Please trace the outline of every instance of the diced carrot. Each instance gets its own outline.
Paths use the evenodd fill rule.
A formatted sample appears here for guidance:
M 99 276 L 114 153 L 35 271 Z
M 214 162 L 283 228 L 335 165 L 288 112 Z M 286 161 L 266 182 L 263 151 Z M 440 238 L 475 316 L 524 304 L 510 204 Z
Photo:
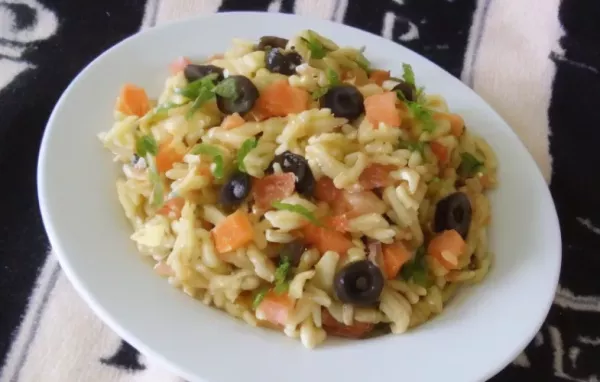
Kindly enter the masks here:
M 171 216 L 175 219 L 181 218 L 181 212 L 183 208 L 185 203 L 185 199 L 181 197 L 174 197 L 165 202 L 165 203 L 161 208 L 157 210 L 157 214 L 167 216 Z
M 376 129 L 381 122 L 393 127 L 399 127 L 401 124 L 400 114 L 396 108 L 396 104 L 397 96 L 395 92 L 388 92 L 380 94 L 375 94 L 368 97 L 364 100 L 364 104 L 366 117 L 373 125 Z
M 335 202 L 341 198 L 343 191 L 335 187 L 332 179 L 326 176 L 323 176 L 317 181 L 315 186 L 314 195 L 317 200 L 323 201 L 329 203 Z
M 455 136 L 461 136 L 464 130 L 464 126 L 465 124 L 463 119 L 460 115 L 453 113 L 448 113 L 438 112 L 433 114 L 434 119 L 439 120 L 449 120 L 451 128 L 451 133 Z
M 328 334 L 335 336 L 349 338 L 361 338 L 372 331 L 374 328 L 374 324 L 364 323 L 356 321 L 356 319 L 352 325 L 345 325 L 337 321 L 329 312 L 326 308 L 323 308 L 321 314 L 323 327 Z
M 169 69 L 171 74 L 176 74 L 184 70 L 191 62 L 188 58 L 182 56 L 178 58 L 170 64 Z
M 390 71 L 376 70 L 375 70 L 370 73 L 369 78 L 370 81 L 380 86 L 382 86 L 383 82 L 389 79 L 390 77 Z
M 150 103 L 147 95 L 144 89 L 131 84 L 126 84 L 121 87 L 117 104 L 117 110 L 125 114 L 141 116 L 145 115 L 150 109 Z
M 345 235 L 337 231 L 324 227 L 314 225 L 309 223 L 301 229 L 304 235 L 304 240 L 307 244 L 314 245 L 318 251 L 322 254 L 329 250 L 337 252 L 341 256 L 345 255 L 348 250 L 353 247 L 352 241 Z
M 282 116 L 286 116 L 289 114 L 297 114 L 307 109 L 310 101 L 310 95 L 306 90 L 291 86 L 287 80 L 280 80 L 272 83 L 263 89 L 255 105 L 256 111 L 261 115 L 265 115 L 269 117 Z
M 270 208 L 273 202 L 278 201 L 291 195 L 292 195 L 295 189 L 295 175 L 292 173 L 281 173 L 279 174 L 272 174 L 255 180 L 252 188 L 252 192 L 256 205 L 260 208 Z
M 183 161 L 184 154 L 178 152 L 175 148 L 171 146 L 171 139 L 161 143 L 159 146 L 158 152 L 155 159 L 156 161 L 156 168 L 159 173 L 163 173 L 171 169 L 175 163 Z
M 230 252 L 239 248 L 243 247 L 253 240 L 254 236 L 253 228 L 248 216 L 243 210 L 238 210 L 229 216 L 212 229 L 211 233 L 217 252 L 222 253 Z
M 384 272 L 388 279 L 392 279 L 395 278 L 402 266 L 411 259 L 412 255 L 404 245 L 402 242 L 398 241 L 391 244 L 384 244 L 382 247 L 383 256 Z
M 465 252 L 466 244 L 464 240 L 456 230 L 446 230 L 435 236 L 430 242 L 428 246 L 428 254 L 436 259 L 447 269 L 457 269 L 458 265 L 444 256 L 444 251 L 457 258 Z
M 222 128 L 226 130 L 232 129 L 238 127 L 242 125 L 246 122 L 239 114 L 240 113 L 235 113 L 225 117 L 221 125 Z
M 398 167 L 391 165 L 386 165 L 375 163 L 373 163 L 363 170 L 359 178 L 359 183 L 362 187 L 363 190 L 371 190 L 376 188 L 387 187 L 393 182 L 388 174 L 393 171 Z
M 349 228 L 349 217 L 345 213 L 340 215 L 332 216 L 325 219 L 325 226 L 331 229 L 341 232 L 348 232 Z
M 447 163 L 449 159 L 449 155 L 447 147 L 440 143 L 436 141 L 432 141 L 431 143 L 430 141 L 430 148 L 441 164 L 445 164 Z
M 295 303 L 294 300 L 289 297 L 287 293 L 278 294 L 273 291 L 269 291 L 261 302 L 257 308 L 257 315 L 271 323 L 277 325 L 285 325 L 290 313 L 294 307 Z

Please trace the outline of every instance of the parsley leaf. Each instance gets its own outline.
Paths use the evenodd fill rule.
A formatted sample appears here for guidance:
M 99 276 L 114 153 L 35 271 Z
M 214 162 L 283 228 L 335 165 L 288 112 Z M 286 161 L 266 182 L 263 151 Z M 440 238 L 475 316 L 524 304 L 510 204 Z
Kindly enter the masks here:
M 401 66 L 403 66 L 403 80 L 407 83 L 414 85 L 415 85 L 415 76 L 412 68 L 411 65 L 405 63 Z
M 311 53 L 311 58 L 318 59 L 322 59 L 327 54 L 327 50 L 319 40 L 314 35 L 312 31 L 309 31 L 308 38 L 301 38 L 306 44 Z
M 178 104 L 171 102 L 166 102 L 155 107 L 152 112 L 154 116 L 155 115 L 161 116 L 167 114 L 168 110 L 185 105 L 183 104 Z
M 329 90 L 329 87 L 322 87 L 312 92 L 312 99 L 315 100 L 319 99 L 320 98 L 326 94 Z
M 424 106 L 416 102 L 408 102 L 407 106 L 412 113 L 414 118 L 418 120 L 422 123 L 422 127 L 424 131 L 429 132 L 433 132 L 436 127 L 432 111 L 428 109 Z
M 265 287 L 260 289 L 259 289 L 254 296 L 252 305 L 253 309 L 255 309 L 259 306 L 266 296 L 269 290 L 269 289 Z
M 156 207 L 162 206 L 164 202 L 164 186 L 160 175 L 157 170 L 154 157 L 147 155 L 146 158 L 149 166 L 148 171 L 149 180 L 153 186 L 152 199 L 151 204 Z
M 413 151 L 419 151 L 421 154 L 424 158 L 424 154 L 425 142 L 419 141 L 415 142 L 407 141 L 402 141 L 402 139 L 399 143 L 399 148 L 402 149 L 407 149 Z
M 326 71 L 326 75 L 329 83 L 329 86 L 333 86 L 337 85 L 341 83 L 341 81 L 339 77 L 337 72 L 331 68 L 328 67 Z
M 311 212 L 302 205 L 294 204 L 283 203 L 278 201 L 272 202 L 272 207 L 278 210 L 284 210 L 299 214 L 301 215 L 311 222 L 316 225 L 320 225 L 320 222 L 316 218 L 312 212 Z
M 210 89 L 206 88 L 201 88 L 200 92 L 192 104 L 190 108 L 187 112 L 186 115 L 186 119 L 190 119 L 198 109 L 200 109 L 204 103 L 210 100 L 214 97 L 214 94 Z
M 233 99 L 237 99 L 240 95 L 236 86 L 236 82 L 234 78 L 228 77 L 220 82 L 219 84 L 215 86 L 213 91 L 218 95 L 224 98 Z
M 208 88 L 211 92 L 215 85 L 213 81 L 218 77 L 218 73 L 212 73 L 190 83 L 186 86 L 182 88 L 175 89 L 175 93 L 179 94 L 191 99 L 195 99 L 199 96 L 202 89 Z
M 156 141 L 152 135 L 148 134 L 137 138 L 136 143 L 136 154 L 140 157 L 144 157 L 148 154 L 156 156 L 158 151 L 158 146 Z
M 370 68 L 370 63 L 367 58 L 366 58 L 362 52 L 359 52 L 359 53 L 355 59 L 355 61 L 358 65 L 360 67 L 367 72 L 369 72 Z
M 408 262 L 402 267 L 401 272 L 401 277 L 406 280 L 411 280 L 417 284 L 423 286 L 427 286 L 429 279 L 427 269 L 427 265 L 425 257 L 426 251 L 424 246 L 420 246 L 417 250 L 413 259 Z
M 457 170 L 459 175 L 467 177 L 471 177 L 480 172 L 484 170 L 484 163 L 480 161 L 473 155 L 467 152 L 463 152 L 465 153 L 461 153 L 461 162 Z
M 221 151 L 218 147 L 211 145 L 202 143 L 197 145 L 191 150 L 191 154 L 197 155 L 198 154 L 210 155 L 213 159 L 214 165 L 213 174 L 217 179 L 221 179 L 224 175 L 224 162 L 223 155 Z
M 291 262 L 289 256 L 282 256 L 281 261 L 275 272 L 274 276 L 275 280 L 274 281 L 275 285 L 274 290 L 278 295 L 288 290 L 289 285 L 287 281 L 291 267 Z
M 247 172 L 244 164 L 244 159 L 248 153 L 254 149 L 257 145 L 257 141 L 255 137 L 247 139 L 243 142 L 239 150 L 237 155 L 237 159 L 238 169 L 243 172 Z

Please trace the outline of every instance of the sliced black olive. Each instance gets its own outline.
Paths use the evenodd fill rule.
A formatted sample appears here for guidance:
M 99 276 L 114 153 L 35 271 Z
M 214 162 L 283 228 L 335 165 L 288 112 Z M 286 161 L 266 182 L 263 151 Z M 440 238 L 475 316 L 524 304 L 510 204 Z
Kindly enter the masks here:
M 260 38 L 259 43 L 257 47 L 258 50 L 265 50 L 268 48 L 285 48 L 288 42 L 288 40 L 286 39 L 274 36 L 264 36 Z
M 217 83 L 223 79 L 223 68 L 218 67 L 213 65 L 200 65 L 190 64 L 185 67 L 184 71 L 184 75 L 189 83 L 214 73 L 218 74 L 216 81 Z
M 472 207 L 468 198 L 467 195 L 461 192 L 456 192 L 439 201 L 437 204 L 434 220 L 434 232 L 440 232 L 446 230 L 455 230 L 464 238 L 466 239 L 472 218 Z
M 235 172 L 222 187 L 220 192 L 219 199 L 220 204 L 224 206 L 232 206 L 240 204 L 249 195 L 251 188 L 251 179 L 248 174 L 241 172 Z
M 345 266 L 336 273 L 334 280 L 334 289 L 337 297 L 341 302 L 364 306 L 368 306 L 373 304 L 378 301 L 384 285 L 384 278 L 380 268 L 368 260 L 359 260 L 351 263 Z
M 360 116 L 364 111 L 364 98 L 357 88 L 351 85 L 344 84 L 331 87 L 320 99 L 320 104 L 321 108 L 329 108 L 336 117 L 345 118 L 353 120 Z
M 259 92 L 258 90 L 251 80 L 244 76 L 240 75 L 229 76 L 227 80 L 232 79 L 234 86 L 235 97 L 228 98 L 217 95 L 217 105 L 220 111 L 226 114 L 231 114 L 235 113 L 244 114 L 251 110 L 259 96 Z
M 276 156 L 266 170 L 266 173 L 270 174 L 274 172 L 273 165 L 277 162 L 281 167 L 283 172 L 292 172 L 296 177 L 296 182 L 295 187 L 298 192 L 306 196 L 312 196 L 315 184 L 315 179 L 306 159 L 301 156 L 288 151 Z
M 392 91 L 399 91 L 403 94 L 405 99 L 409 101 L 414 102 L 416 98 L 416 90 L 415 86 L 409 83 L 403 81 L 398 84 L 392 88 Z
M 302 63 L 302 58 L 297 52 L 284 53 L 281 49 L 275 48 L 269 50 L 265 56 L 265 63 L 266 67 L 270 72 L 275 73 L 280 73 L 286 75 L 291 75 L 295 73 L 296 67 Z
M 293 241 L 285 244 L 281 250 L 280 255 L 281 261 L 285 258 L 289 259 L 290 263 L 293 267 L 297 267 L 300 262 L 302 254 L 303 254 L 306 248 L 304 243 L 300 241 Z

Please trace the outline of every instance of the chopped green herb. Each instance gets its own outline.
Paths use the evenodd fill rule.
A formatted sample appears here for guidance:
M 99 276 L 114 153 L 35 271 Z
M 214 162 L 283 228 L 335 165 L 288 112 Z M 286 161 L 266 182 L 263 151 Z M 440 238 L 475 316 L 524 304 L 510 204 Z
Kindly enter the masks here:
M 329 91 L 329 87 L 323 87 L 319 88 L 312 93 L 312 99 L 315 100 L 319 99 Z
M 403 66 L 403 80 L 408 83 L 414 85 L 415 85 L 415 76 L 412 68 L 411 65 L 405 63 L 401 66 Z
M 237 99 L 239 96 L 238 90 L 236 86 L 236 80 L 231 77 L 225 79 L 215 86 L 214 91 L 219 96 L 230 99 Z
M 169 109 L 175 108 L 181 106 L 183 106 L 183 104 L 178 104 L 171 102 L 166 102 L 155 107 L 152 111 L 153 115 L 162 115 L 167 113 Z
M 287 281 L 280 284 L 276 285 L 273 289 L 274 292 L 279 295 L 284 293 L 288 291 L 289 287 L 289 281 L 288 283 Z
M 418 151 L 420 152 L 423 157 L 424 155 L 425 142 L 419 141 L 415 142 L 407 141 L 402 141 L 402 139 L 399 143 L 399 148 L 402 149 L 407 149 L 411 151 Z
M 294 204 L 283 203 L 278 201 L 272 203 L 272 206 L 276 209 L 280 210 L 284 210 L 296 213 L 301 215 L 311 222 L 316 225 L 320 225 L 320 224 L 312 212 L 307 209 L 302 205 Z
M 175 93 L 179 94 L 191 99 L 196 99 L 200 94 L 201 90 L 208 88 L 211 92 L 214 87 L 214 80 L 219 76 L 215 72 L 201 78 L 190 83 L 186 86 L 182 88 L 175 89 Z
M 259 289 L 254 296 L 252 305 L 253 309 L 256 309 L 261 303 L 264 299 L 269 290 L 269 289 L 265 287 L 260 289 Z
M 223 155 L 221 151 L 218 147 L 211 145 L 202 143 L 196 145 L 190 152 L 195 155 L 200 154 L 208 155 L 212 157 L 214 163 L 213 174 L 217 179 L 221 179 L 224 174 L 224 162 Z
M 425 257 L 425 248 L 426 247 L 422 246 L 417 249 L 414 258 L 404 265 L 401 270 L 401 277 L 406 280 L 411 280 L 417 284 L 423 286 L 427 286 L 429 279 L 427 269 L 427 263 Z
M 438 177 L 433 177 L 430 181 L 429 183 L 437 183 L 441 181 L 442 180 Z
M 161 207 L 164 202 L 164 186 L 161 178 L 156 168 L 155 160 L 153 156 L 147 154 L 146 158 L 148 165 L 148 174 L 150 182 L 153 186 L 152 199 L 151 204 L 155 207 Z
M 158 146 L 156 141 L 152 135 L 148 134 L 137 138 L 136 143 L 136 154 L 140 157 L 144 157 L 148 154 L 156 156 L 158 151 Z
M 289 256 L 283 256 L 279 265 L 275 271 L 274 278 L 275 278 L 274 282 L 275 284 L 274 291 L 279 294 L 283 293 L 287 290 L 289 286 L 287 281 L 291 267 L 291 262 Z
M 341 81 L 339 77 L 337 72 L 331 68 L 327 68 L 326 73 L 327 78 L 329 82 L 329 86 L 332 86 L 337 85 L 341 83 Z
M 418 88 L 416 92 L 416 98 L 418 103 L 422 103 L 421 104 L 425 102 L 425 88 L 422 86 Z
M 461 153 L 461 162 L 457 170 L 458 174 L 465 177 L 471 177 L 479 172 L 483 171 L 484 167 L 483 168 L 484 163 L 480 161 L 473 155 L 467 152 L 463 152 L 465 153 Z
M 414 118 L 421 122 L 424 131 L 429 132 L 433 132 L 436 126 L 433 117 L 432 111 L 428 109 L 424 106 L 416 102 L 408 102 L 407 106 L 412 113 Z
M 311 31 L 308 32 L 309 38 L 301 38 L 306 44 L 311 53 L 311 58 L 317 59 L 321 59 L 326 56 L 327 50 L 323 45 L 314 35 Z
M 244 141 L 239 150 L 237 155 L 237 159 L 238 169 L 243 172 L 247 172 L 244 164 L 244 159 L 248 153 L 252 150 L 257 146 L 257 142 L 256 138 L 253 137 L 248 139 Z
M 366 58 L 362 52 L 359 52 L 359 53 L 356 58 L 355 61 L 359 66 L 360 67 L 367 72 L 371 71 L 370 70 L 370 63 L 367 58 Z
M 214 98 L 214 94 L 210 89 L 206 88 L 201 88 L 200 92 L 192 104 L 189 110 L 187 111 L 186 115 L 186 119 L 190 119 L 198 109 L 200 109 L 204 103 Z

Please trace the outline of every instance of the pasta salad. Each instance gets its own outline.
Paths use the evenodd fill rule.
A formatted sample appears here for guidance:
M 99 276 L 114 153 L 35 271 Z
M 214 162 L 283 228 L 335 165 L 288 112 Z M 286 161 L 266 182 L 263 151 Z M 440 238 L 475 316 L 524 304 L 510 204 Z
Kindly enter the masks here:
M 467 131 L 462 117 L 449 111 L 446 101 L 440 95 L 426 94 L 408 64 L 399 65 L 399 78 L 372 66 L 361 49 L 342 47 L 313 31 L 307 29 L 290 39 L 264 35 L 258 42 L 235 39 L 230 49 L 199 64 L 181 56 L 172 63 L 162 94 L 154 101 L 138 85 L 124 84 L 116 101 L 114 126 L 98 137 L 122 167 L 122 175 L 116 182 L 118 199 L 133 228 L 132 238 L 142 255 L 154 260 L 154 270 L 174 286 L 207 305 L 216 307 L 252 325 L 274 328 L 312 348 L 323 342 L 328 335 L 359 339 L 389 332 L 399 334 L 438 315 L 460 286 L 481 281 L 490 268 L 493 256 L 487 245 L 487 229 L 491 219 L 490 204 L 485 192 L 496 185 L 496 157 L 487 142 Z

